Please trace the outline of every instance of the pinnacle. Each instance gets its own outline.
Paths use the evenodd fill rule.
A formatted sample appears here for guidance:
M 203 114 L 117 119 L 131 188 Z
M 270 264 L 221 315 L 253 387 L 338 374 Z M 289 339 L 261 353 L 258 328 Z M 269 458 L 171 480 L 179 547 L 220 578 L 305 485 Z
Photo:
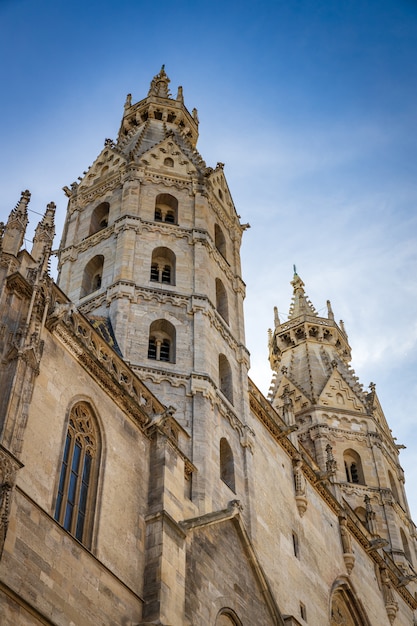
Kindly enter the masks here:
M 166 98 L 170 98 L 171 96 L 168 87 L 170 80 L 167 75 L 165 71 L 165 65 L 162 65 L 160 72 L 155 76 L 153 78 L 151 82 L 149 91 L 147 96 L 156 96 Z
M 312 315 L 317 317 L 319 315 L 306 295 L 304 289 L 304 283 L 297 273 L 294 266 L 294 276 L 291 284 L 293 287 L 293 296 L 289 312 L 289 319 L 294 319 L 303 315 Z

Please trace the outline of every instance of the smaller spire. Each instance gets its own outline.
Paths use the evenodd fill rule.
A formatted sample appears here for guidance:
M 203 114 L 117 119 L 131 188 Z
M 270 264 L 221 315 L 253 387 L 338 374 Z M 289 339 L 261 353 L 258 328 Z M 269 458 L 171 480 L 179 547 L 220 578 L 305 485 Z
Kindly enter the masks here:
M 294 267 L 294 276 L 291 284 L 293 287 L 293 296 L 289 313 L 289 319 L 293 319 L 302 315 L 309 315 L 318 316 L 317 312 L 305 293 L 304 288 L 304 283 L 297 273 L 295 264 Z
M 51 202 L 47 206 L 44 216 L 36 227 L 31 254 L 34 259 L 39 263 L 42 261 L 46 264 L 49 258 L 55 233 L 54 220 L 56 207 L 55 203 Z
M 21 197 L 15 208 L 11 212 L 9 216 L 8 221 L 4 229 L 3 244 L 3 251 L 13 255 L 17 255 L 23 244 L 25 234 L 28 222 L 28 211 L 27 207 L 31 196 L 30 191 L 26 190 L 21 193 Z

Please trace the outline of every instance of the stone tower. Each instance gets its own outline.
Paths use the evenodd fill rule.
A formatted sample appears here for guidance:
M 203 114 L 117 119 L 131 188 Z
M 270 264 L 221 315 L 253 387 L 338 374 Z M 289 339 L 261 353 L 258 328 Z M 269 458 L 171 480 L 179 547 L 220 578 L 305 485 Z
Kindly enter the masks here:
M 247 386 L 249 356 L 245 346 L 243 314 L 245 287 L 241 277 L 240 256 L 241 237 L 246 226 L 240 224 L 220 162 L 215 169 L 207 167 L 196 148 L 199 124 L 196 108 L 190 114 L 185 106 L 181 86 L 175 98 L 171 97 L 168 78 L 163 66 L 151 83 L 147 97 L 134 104 L 128 94 L 117 141 L 106 139 L 103 150 L 80 182 L 65 190 L 69 198 L 67 217 L 59 255 L 59 285 L 84 314 L 97 323 L 106 323 L 111 329 L 123 358 L 161 401 L 175 410 L 175 417 L 190 437 L 187 453 L 199 471 L 193 475 L 192 497 L 201 501 L 202 511 L 211 509 L 216 493 L 211 484 L 210 464 L 219 454 L 219 442 L 228 430 L 233 433 L 228 439 L 238 462 L 234 490 L 241 492 L 244 484 L 245 450 L 247 440 L 248 398 L 233 391 Z
M 293 297 L 287 322 L 281 322 L 275 309 L 275 327 L 269 338 L 269 356 L 274 375 L 270 393 L 271 402 L 293 432 L 291 436 L 294 443 L 311 457 L 322 479 L 328 483 L 339 501 L 355 512 L 369 533 L 375 549 L 386 546 L 396 564 L 406 577 L 412 574 L 410 543 L 413 543 L 414 525 L 411 520 L 404 489 L 404 477 L 398 456 L 399 450 L 389 428 L 376 394 L 375 385 L 371 383 L 369 392 L 365 392 L 350 366 L 351 352 L 343 320 L 336 324 L 330 302 L 327 301 L 328 316 L 320 317 L 305 293 L 303 282 L 296 272 L 292 281 Z M 301 512 L 308 504 L 300 491 L 297 502 Z M 350 560 L 349 550 L 345 551 L 345 559 Z
M 69 204 L 59 255 L 59 287 L 47 273 L 52 248 L 55 205 L 50 203 L 36 229 L 31 253 L 22 247 L 28 220 L 29 191 L 23 192 L 6 225 L 0 224 L 0 613 L 2 626 L 30 625 L 231 626 L 372 626 L 409 626 L 416 621 L 416 530 L 409 516 L 397 449 L 372 385 L 366 394 L 350 367 L 350 348 L 344 326 L 336 324 L 329 302 L 327 318 L 321 318 L 307 298 L 301 278 L 295 272 L 289 320 L 281 323 L 276 310 L 274 331 L 270 332 L 270 362 L 275 373 L 269 402 L 248 377 L 249 358 L 244 343 L 243 314 L 244 287 L 238 258 L 244 225 L 240 224 L 220 163 L 209 169 L 197 152 L 198 117 L 185 108 L 181 87 L 175 99 L 170 96 L 165 68 L 152 80 L 148 96 L 134 105 L 128 95 L 117 142 L 107 139 L 100 155 L 79 182 L 66 189 Z

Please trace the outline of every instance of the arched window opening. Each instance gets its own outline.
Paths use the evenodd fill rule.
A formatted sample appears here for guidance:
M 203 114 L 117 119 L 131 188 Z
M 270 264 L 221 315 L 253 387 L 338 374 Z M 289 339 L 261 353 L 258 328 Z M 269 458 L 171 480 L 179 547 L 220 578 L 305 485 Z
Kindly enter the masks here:
M 225 259 L 227 258 L 226 251 L 226 241 L 223 232 L 217 223 L 215 226 L 215 246 Z
M 235 484 L 234 461 L 233 453 L 230 446 L 230 445 L 226 439 L 222 438 L 220 441 L 220 477 L 223 482 L 235 493 Z
M 175 197 L 170 194 L 160 194 L 156 197 L 155 204 L 155 221 L 159 221 L 174 224 L 178 224 L 178 201 Z
M 154 360 L 175 363 L 175 343 L 176 333 L 175 328 L 171 323 L 166 320 L 156 320 L 150 325 L 148 348 L 148 358 Z
M 371 626 L 362 605 L 350 588 L 346 580 L 342 578 L 335 583 L 331 599 L 330 618 L 330 626 L 340 626 L 342 623 L 350 626 Z
M 230 365 L 228 360 L 225 355 L 221 354 L 219 356 L 219 384 L 220 390 L 232 405 L 233 403 L 233 388 L 232 373 Z
M 108 202 L 102 202 L 93 210 L 90 223 L 89 236 L 107 227 L 108 225 L 109 212 L 110 206 Z
M 241 626 L 241 622 L 235 613 L 235 612 L 228 608 L 225 608 L 220 611 L 216 619 L 215 626 Z
M 399 503 L 399 497 L 398 490 L 396 484 L 396 483 L 392 474 L 389 470 L 388 472 L 388 476 L 390 484 L 390 486 L 393 496 L 397 503 L 398 501 Z
M 411 565 L 413 565 L 413 563 L 410 550 L 408 541 L 403 529 L 401 527 L 400 532 L 404 554 L 406 558 Z
M 99 289 L 102 285 L 102 279 L 104 260 L 104 255 L 97 255 L 89 261 L 85 267 L 83 276 L 81 292 L 80 297 L 83 297 Z
M 360 520 L 364 526 L 367 526 L 367 516 L 366 511 L 364 507 L 357 507 L 355 510 L 355 512 L 357 516 Z
M 99 464 L 100 445 L 98 428 L 91 409 L 87 403 L 82 402 L 75 405 L 71 410 L 60 475 L 54 518 L 69 532 L 77 539 L 89 548 L 91 542 L 92 528 L 97 488 L 97 475 Z
M 358 453 L 351 449 L 349 449 L 344 452 L 344 461 L 346 474 L 346 478 L 347 482 L 357 484 L 365 484 L 362 466 L 361 459 Z
M 164 166 L 171 167 L 175 166 L 174 165 L 174 162 L 172 158 L 170 157 L 166 157 L 164 160 Z
M 151 265 L 150 280 L 154 282 L 159 282 L 165 284 L 175 284 L 175 276 L 176 256 L 171 250 L 165 247 L 160 247 L 153 250 L 152 255 Z
M 228 302 L 226 289 L 220 279 L 216 278 L 215 284 L 216 286 L 216 308 L 218 312 L 226 322 L 228 325 L 229 323 Z

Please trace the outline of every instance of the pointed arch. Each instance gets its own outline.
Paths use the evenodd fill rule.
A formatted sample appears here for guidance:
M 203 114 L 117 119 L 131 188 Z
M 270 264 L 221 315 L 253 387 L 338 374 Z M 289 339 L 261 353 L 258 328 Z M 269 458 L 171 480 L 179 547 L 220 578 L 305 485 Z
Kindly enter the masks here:
M 95 255 L 87 264 L 84 269 L 80 297 L 83 297 L 97 290 L 101 287 L 102 283 L 102 279 L 104 262 L 104 255 Z
M 215 282 L 216 292 L 216 308 L 218 312 L 227 324 L 229 324 L 229 317 L 228 302 L 227 293 L 223 283 L 220 278 L 216 278 Z
M 404 528 L 400 528 L 400 534 L 403 547 L 404 554 L 408 562 L 413 566 L 413 562 L 409 545 L 407 538 L 403 529 Z
M 223 482 L 235 493 L 235 479 L 234 462 L 234 458 L 232 450 L 230 445 L 226 438 L 221 438 L 220 443 L 220 477 Z
M 399 497 L 399 495 L 396 483 L 392 474 L 390 470 L 388 470 L 388 475 L 391 491 L 394 498 L 398 503 L 400 502 Z
M 96 500 L 101 451 L 101 439 L 97 420 L 90 404 L 84 401 L 75 403 L 70 411 L 67 433 L 64 446 L 55 506 L 54 518 L 72 535 L 87 547 L 91 546 Z
M 227 358 L 224 354 L 219 354 L 219 387 L 224 396 L 228 399 L 231 404 L 233 404 L 233 388 L 232 371 L 229 362 Z
M 340 626 L 340 624 L 345 624 L 345 626 L 371 626 L 364 609 L 361 603 L 348 580 L 344 578 L 337 579 L 333 586 L 330 599 L 330 626 Z
M 232 609 L 228 608 L 222 608 L 219 612 L 216 618 L 215 626 L 241 626 L 241 622 L 236 614 Z
M 94 209 L 91 215 L 89 234 L 89 236 L 107 227 L 108 224 L 110 205 L 108 202 L 102 202 Z
M 357 484 L 365 484 L 364 476 L 361 458 L 359 454 L 355 450 L 351 449 L 346 449 L 343 454 L 347 482 Z
M 227 256 L 226 241 L 224 234 L 222 230 L 218 224 L 215 224 L 215 246 L 222 256 L 227 260 Z

